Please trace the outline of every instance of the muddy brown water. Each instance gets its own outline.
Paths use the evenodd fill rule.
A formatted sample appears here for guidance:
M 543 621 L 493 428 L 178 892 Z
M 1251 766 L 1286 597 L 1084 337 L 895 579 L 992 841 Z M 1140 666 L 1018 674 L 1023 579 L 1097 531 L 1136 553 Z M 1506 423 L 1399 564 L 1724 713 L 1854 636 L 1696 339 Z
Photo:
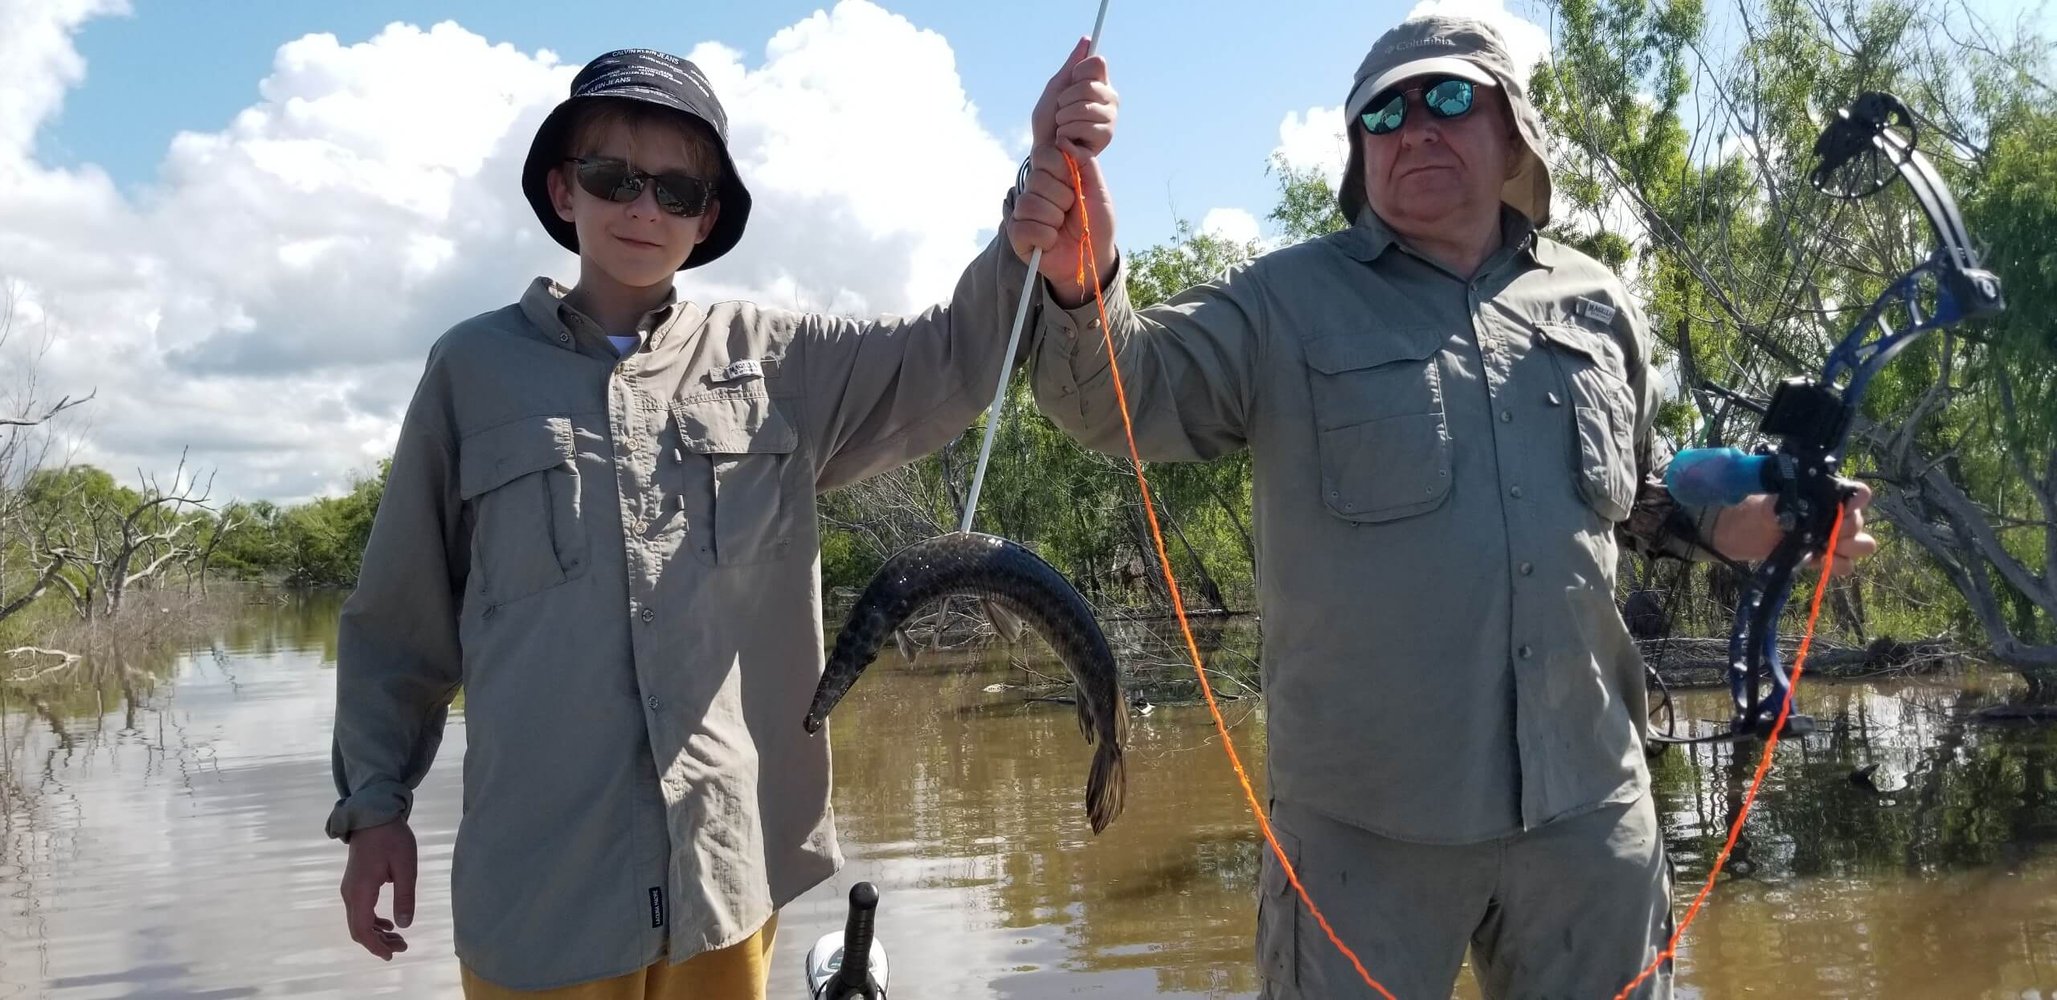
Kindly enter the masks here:
M 335 891 L 344 854 L 319 831 L 333 797 L 328 768 L 336 599 L 319 598 L 284 607 L 252 607 L 209 647 L 0 685 L 0 995 L 68 998 L 457 997 L 446 889 L 465 735 L 461 711 L 421 792 L 415 822 L 423 853 L 421 896 L 409 954 L 384 965 L 347 940 Z M 908 665 L 889 648 L 836 714 L 835 795 L 849 868 L 786 910 L 776 953 L 775 996 L 801 998 L 801 955 L 820 932 L 839 926 L 848 886 L 867 878 L 884 892 L 879 916 L 896 998 L 1251 997 L 1257 989 L 1251 956 L 1258 836 L 1204 707 L 1165 705 L 1134 721 L 1127 812 L 1100 838 L 1089 835 L 1080 799 L 1089 755 L 1068 705 L 1023 701 L 1019 671 L 939 656 Z M 1782 751 L 1742 847 L 1688 937 L 1677 968 L 1680 997 L 2047 998 L 2057 987 L 2057 727 L 1970 725 L 1968 713 L 2009 696 L 2006 674 L 1973 672 L 1940 680 L 1803 685 L 1802 698 L 1824 731 Z M 1704 878 L 1754 758 L 1706 749 L 1667 752 L 1655 761 L 1658 795 L 1686 895 Z M 1251 701 L 1226 705 L 1237 745 L 1262 790 L 1263 718 Z M 1683 694 L 1683 716 L 1718 716 L 1718 694 Z

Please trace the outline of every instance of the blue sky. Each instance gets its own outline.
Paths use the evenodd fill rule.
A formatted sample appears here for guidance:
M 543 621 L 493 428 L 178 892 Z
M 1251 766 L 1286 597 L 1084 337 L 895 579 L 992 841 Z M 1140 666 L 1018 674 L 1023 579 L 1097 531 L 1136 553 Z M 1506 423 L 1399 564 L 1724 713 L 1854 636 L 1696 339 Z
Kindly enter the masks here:
M 75 39 L 88 74 L 39 137 L 38 153 L 51 164 L 97 163 L 126 189 L 151 181 L 172 135 L 180 129 L 215 130 L 253 101 L 280 45 L 308 33 L 331 32 L 345 45 L 366 40 L 394 20 L 426 27 L 444 19 L 527 52 L 548 48 L 572 64 L 614 47 L 645 45 L 682 52 L 703 41 L 720 41 L 754 62 L 772 33 L 824 6 L 775 0 L 604 8 L 531 0 L 355 0 L 345 3 L 298 0 L 134 0 L 133 14 L 89 20 Z M 1109 155 L 1126 243 L 1161 241 L 1170 231 L 1174 208 L 1196 223 L 1209 208 L 1234 205 L 1262 215 L 1277 188 L 1264 170 L 1285 113 L 1339 104 L 1358 61 L 1376 34 L 1404 15 L 1414 1 L 1294 0 L 1277 4 L 1112 0 L 1102 41 L 1124 103 L 1117 144 Z M 998 135 L 1011 136 L 1072 39 L 1089 33 L 1097 6 L 1089 0 L 1014 5 L 910 0 L 882 5 L 947 38 L 981 121 Z M 910 122 L 904 137 L 880 137 L 893 156 L 920 156 L 919 122 Z
M 38 156 L 51 165 L 97 164 L 128 190 L 151 181 L 171 137 L 180 129 L 216 130 L 253 100 L 279 46 L 309 33 L 331 33 L 345 45 L 366 40 L 394 21 L 426 26 L 446 20 L 529 53 L 548 48 L 573 65 L 609 48 L 642 45 L 684 51 L 703 41 L 720 42 L 753 60 L 774 32 L 824 6 L 805 2 L 700 3 L 600 10 L 537 0 L 203 0 L 131 0 L 132 13 L 91 19 L 75 39 L 88 74 L 38 136 Z M 1127 243 L 1161 241 L 1179 216 L 1197 223 L 1213 207 L 1237 207 L 1261 216 L 1274 201 L 1275 182 L 1265 169 L 1284 114 L 1339 104 L 1351 73 L 1372 39 L 1415 6 L 1416 0 L 1297 0 L 1268 4 L 1219 0 L 1119 0 L 1111 3 L 1103 41 L 1125 109 L 1117 144 L 1108 157 Z M 947 39 L 966 89 L 987 128 L 1006 136 L 1017 131 L 1042 83 L 1074 37 L 1089 32 L 1097 6 L 1093 0 L 1011 5 L 944 0 L 897 0 L 882 6 Z M 1976 0 L 1972 8 L 2001 21 L 2023 15 L 2048 26 L 2053 20 L 2044 1 Z M 1500 11 L 1547 25 L 1547 10 L 1534 0 L 1444 2 L 1442 6 Z M 921 155 L 917 123 L 909 123 L 910 142 L 886 140 L 896 155 Z

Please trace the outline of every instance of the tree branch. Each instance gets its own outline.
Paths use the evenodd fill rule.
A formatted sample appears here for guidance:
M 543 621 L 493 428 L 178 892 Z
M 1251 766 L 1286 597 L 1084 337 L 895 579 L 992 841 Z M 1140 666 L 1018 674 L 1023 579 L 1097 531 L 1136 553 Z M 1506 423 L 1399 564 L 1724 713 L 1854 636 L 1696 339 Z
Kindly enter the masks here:
M 63 555 L 52 555 L 52 561 L 35 583 L 13 600 L 0 607 L 0 621 L 3 621 L 26 607 L 39 596 L 58 578 L 68 561 Z
M 0 426 L 31 427 L 45 423 L 67 410 L 91 401 L 97 393 L 97 389 L 77 401 L 67 397 L 62 398 L 47 411 L 40 416 L 31 416 L 26 412 L 20 417 L 0 417 Z
M 1992 529 L 1985 512 L 1939 469 L 1931 469 L 1920 478 L 1922 497 L 1939 507 L 1959 535 L 1965 538 L 1981 557 L 1993 565 L 2008 583 L 2051 615 L 2057 616 L 2057 593 L 2053 593 L 2047 582 L 2039 578 L 2025 565 L 2006 549 Z

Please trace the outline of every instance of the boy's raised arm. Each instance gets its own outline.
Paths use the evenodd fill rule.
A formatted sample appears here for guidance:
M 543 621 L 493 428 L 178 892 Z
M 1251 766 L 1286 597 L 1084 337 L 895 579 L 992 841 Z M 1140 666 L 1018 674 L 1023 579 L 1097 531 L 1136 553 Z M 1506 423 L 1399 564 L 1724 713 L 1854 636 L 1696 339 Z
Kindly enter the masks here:
M 1045 249 L 1039 268 L 1045 279 L 1070 281 L 1077 264 L 1078 214 L 1042 177 L 1009 196 L 997 236 L 963 273 L 949 302 L 912 316 L 866 322 L 838 317 L 808 316 L 798 342 L 809 427 L 820 446 L 818 481 L 823 489 L 847 484 L 930 453 L 950 442 L 989 404 L 1001 372 L 1025 354 L 1033 331 L 1033 316 L 1014 358 L 1003 357 L 1027 275 L 1026 261 L 1034 249 Z M 1086 54 L 1088 45 L 1082 38 L 1045 86 L 1032 115 L 1035 164 L 1063 163 L 1060 148 L 1088 165 L 1111 142 L 1118 100 L 1108 81 L 1106 60 Z M 1094 233 L 1104 255 L 1112 253 L 1111 220 L 1106 234 Z M 1027 222 L 1016 202 L 1033 203 L 1036 222 Z

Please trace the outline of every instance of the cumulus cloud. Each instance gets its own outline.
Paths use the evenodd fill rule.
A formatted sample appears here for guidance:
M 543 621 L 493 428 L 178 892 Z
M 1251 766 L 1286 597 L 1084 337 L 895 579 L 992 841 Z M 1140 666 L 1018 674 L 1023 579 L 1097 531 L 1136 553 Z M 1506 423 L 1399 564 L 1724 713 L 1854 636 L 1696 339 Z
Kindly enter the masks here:
M 573 279 L 577 260 L 542 234 L 518 188 L 530 136 L 578 69 L 552 53 L 496 44 L 454 23 L 391 26 L 362 41 L 315 33 L 280 45 L 254 102 L 219 131 L 180 133 L 166 148 L 153 183 L 123 192 L 98 168 L 57 169 L 38 162 L 32 139 L 89 71 L 71 40 L 83 22 L 127 9 L 115 0 L 34 0 L 0 9 L 0 267 L 21 310 L 57 333 L 41 362 L 43 383 L 61 392 L 99 390 L 80 457 L 116 471 L 169 468 L 188 445 L 198 463 L 220 467 L 218 494 L 291 500 L 335 490 L 386 454 L 429 343 L 453 322 L 512 301 L 536 273 Z M 965 94 L 947 41 L 863 0 L 847 0 L 777 32 L 756 56 L 709 43 L 685 53 L 705 70 L 730 113 L 733 153 L 755 199 L 749 238 L 719 263 L 681 276 L 681 294 L 698 299 L 744 297 L 775 305 L 865 313 L 912 311 L 942 297 L 995 226 L 1020 143 L 995 137 Z M 909 115 L 924 119 L 931 156 L 902 157 L 890 138 Z
M 1200 232 L 1238 243 L 1247 243 L 1260 240 L 1260 229 L 1258 221 L 1249 211 L 1233 208 L 1218 208 L 1210 211 L 1204 216 L 1199 228 Z
M 28 151 L 39 126 L 57 112 L 65 92 L 83 80 L 86 66 L 69 39 L 81 24 L 94 17 L 129 12 L 126 0 L 47 0 L 41 3 L 15 3 L 0 8 L 0 153 Z
M 1309 108 L 1304 112 L 1287 112 L 1279 127 L 1279 142 L 1272 155 L 1299 170 L 1318 170 L 1332 188 L 1338 187 L 1349 150 L 1342 120 L 1342 109 L 1339 105 Z
M 868 3 L 848 0 L 778 32 L 766 46 L 764 66 L 747 70 L 738 53 L 709 43 L 690 52 L 730 109 L 733 146 L 754 200 L 750 239 L 716 264 L 688 273 L 684 287 L 700 286 L 704 297 L 743 295 L 774 305 L 864 313 L 908 311 L 943 296 L 1000 220 L 1000 201 L 1026 143 L 1007 145 L 990 133 L 965 93 L 947 40 Z M 907 156 L 900 139 L 907 121 L 924 122 L 925 155 Z M 1021 115 L 1000 115 L 1010 129 Z M 880 64 L 894 66 L 891 74 L 875 72 Z

